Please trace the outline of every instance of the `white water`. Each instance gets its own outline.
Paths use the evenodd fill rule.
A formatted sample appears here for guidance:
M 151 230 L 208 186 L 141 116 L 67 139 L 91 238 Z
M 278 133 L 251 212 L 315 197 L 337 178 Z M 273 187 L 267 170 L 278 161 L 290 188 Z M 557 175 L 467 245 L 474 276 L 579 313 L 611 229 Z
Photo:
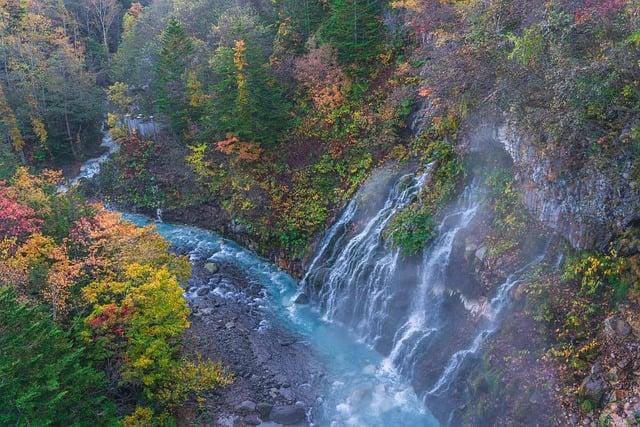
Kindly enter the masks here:
M 105 151 L 101 156 L 87 160 L 81 167 L 78 175 L 68 181 L 68 183 L 59 186 L 59 191 L 64 192 L 68 191 L 72 187 L 77 185 L 80 181 L 93 178 L 100 172 L 102 165 L 108 161 L 114 155 L 119 151 L 120 145 L 114 141 L 109 132 L 103 129 L 103 137 L 100 145 Z M 155 135 L 159 130 L 158 124 L 152 122 L 148 122 L 136 119 L 125 119 L 124 124 L 130 129 L 135 131 L 145 137 Z
M 383 370 L 383 358 L 367 346 L 359 342 L 347 331 L 330 322 L 324 321 L 315 310 L 308 306 L 302 306 L 292 303 L 298 291 L 298 284 L 292 277 L 278 269 L 274 265 L 231 241 L 224 239 L 212 232 L 192 227 L 162 223 L 156 224 L 157 230 L 177 248 L 188 252 L 192 260 L 205 259 L 221 263 L 230 263 L 236 265 L 265 287 L 267 297 L 254 301 L 255 306 L 272 314 L 283 326 L 301 335 L 304 339 L 321 357 L 325 364 L 330 387 L 320 406 L 320 425 L 381 426 L 438 426 L 437 422 L 428 412 L 409 384 L 396 374 Z M 125 215 L 125 219 L 141 225 L 152 223 L 152 219 L 143 216 Z M 267 329 L 269 324 L 263 324 L 259 330 Z
M 498 287 L 493 296 L 466 295 L 463 289 L 477 289 L 480 285 L 474 282 L 464 283 L 466 275 L 456 275 L 457 263 L 467 262 L 459 256 L 452 260 L 453 247 L 464 246 L 465 236 L 474 231 L 473 224 L 480 222 L 484 194 L 481 186 L 475 181 L 468 186 L 458 200 L 441 218 L 436 237 L 417 260 L 404 258 L 384 241 L 384 229 L 393 215 L 414 200 L 428 175 L 427 173 L 413 177 L 400 174 L 364 187 L 353 201 L 363 200 L 362 204 L 352 202 L 320 243 L 303 283 L 306 289 L 324 310 L 324 319 L 345 325 L 358 339 L 385 354 L 381 367 L 384 372 L 406 378 L 418 387 L 426 405 L 437 404 L 443 419 L 449 418 L 447 412 L 465 402 L 455 401 L 461 397 L 448 394 L 449 387 L 456 381 L 469 357 L 479 352 L 488 338 L 500 327 L 503 313 L 509 305 L 512 289 L 522 281 L 533 266 L 543 260 L 543 254 L 515 271 Z M 376 205 L 367 195 L 386 191 L 384 203 Z

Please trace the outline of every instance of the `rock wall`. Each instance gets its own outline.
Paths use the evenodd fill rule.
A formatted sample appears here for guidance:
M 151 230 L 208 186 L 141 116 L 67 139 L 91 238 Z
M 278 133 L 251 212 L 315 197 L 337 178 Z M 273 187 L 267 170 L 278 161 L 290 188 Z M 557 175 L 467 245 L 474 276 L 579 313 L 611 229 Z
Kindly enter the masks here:
M 599 159 L 588 159 L 581 167 L 570 170 L 562 169 L 560 159 L 554 158 L 553 153 L 543 154 L 534 137 L 522 132 L 511 122 L 507 120 L 496 129 L 496 137 L 510 155 L 514 163 L 516 175 L 523 187 L 523 198 L 528 209 L 545 225 L 563 236 L 577 249 L 604 248 L 615 233 L 640 218 L 640 187 L 637 182 L 630 180 L 632 165 L 631 159 L 621 156 L 606 163 Z

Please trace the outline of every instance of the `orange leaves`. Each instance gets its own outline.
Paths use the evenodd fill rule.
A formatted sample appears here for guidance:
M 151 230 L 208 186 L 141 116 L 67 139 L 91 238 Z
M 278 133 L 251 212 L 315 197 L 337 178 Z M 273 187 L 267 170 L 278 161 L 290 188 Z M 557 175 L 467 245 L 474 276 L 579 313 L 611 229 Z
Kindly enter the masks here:
M 429 87 L 423 87 L 418 90 L 418 96 L 425 98 L 430 97 L 433 93 L 433 89 L 432 89 Z
M 237 155 L 237 158 L 246 162 L 254 162 L 260 159 L 263 153 L 263 149 L 256 144 L 240 142 L 239 137 L 231 136 L 225 140 L 220 141 L 216 143 L 217 150 L 227 155 Z
M 225 140 L 220 141 L 216 143 L 217 150 L 227 155 L 232 155 L 235 151 L 235 144 L 239 143 L 240 142 L 238 138 L 234 136 L 231 136 Z
M 307 54 L 295 62 L 295 77 L 307 90 L 316 107 L 325 112 L 328 112 L 340 106 L 344 101 L 344 95 L 348 90 L 350 83 L 337 61 L 337 53 L 335 49 L 328 45 L 324 45 L 319 47 L 315 47 L 309 50 Z

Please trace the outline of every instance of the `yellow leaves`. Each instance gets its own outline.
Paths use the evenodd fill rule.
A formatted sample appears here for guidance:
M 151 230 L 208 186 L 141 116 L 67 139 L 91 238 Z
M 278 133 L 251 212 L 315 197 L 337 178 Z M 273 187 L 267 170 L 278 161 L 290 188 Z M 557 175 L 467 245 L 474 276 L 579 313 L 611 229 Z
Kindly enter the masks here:
M 400 8 L 409 10 L 414 11 L 420 11 L 421 9 L 420 1 L 418 0 L 394 0 L 390 3 L 392 8 L 400 9 Z
M 197 73 L 193 70 L 188 70 L 186 77 L 186 84 L 187 96 L 189 101 L 189 105 L 194 108 L 199 108 L 203 107 L 208 98 L 204 90 L 202 82 L 198 78 Z
M 245 56 L 246 54 L 246 43 L 242 40 L 237 40 L 233 49 L 234 55 L 234 63 L 236 70 L 236 79 L 238 94 L 238 105 L 242 107 L 248 105 L 249 101 L 249 96 L 246 77 L 244 73 L 244 70 L 247 64 Z
M 34 133 L 37 137 L 41 144 L 46 146 L 48 135 L 45 124 L 41 118 L 35 116 L 31 118 L 32 128 Z
M 3 86 L 0 84 L 0 120 L 8 129 L 9 137 L 16 152 L 21 153 L 25 144 L 14 112 L 8 102 L 5 95 Z
M 215 387 L 220 387 L 227 386 L 233 383 L 234 379 L 233 375 L 225 370 L 220 363 L 215 363 L 209 360 L 204 361 L 200 355 L 195 363 L 187 360 L 183 360 L 180 365 L 176 368 L 172 374 L 172 381 L 159 390 L 158 395 L 163 402 L 170 407 L 174 407 L 180 404 L 191 396 L 195 396 L 198 401 L 202 397 L 203 393 Z

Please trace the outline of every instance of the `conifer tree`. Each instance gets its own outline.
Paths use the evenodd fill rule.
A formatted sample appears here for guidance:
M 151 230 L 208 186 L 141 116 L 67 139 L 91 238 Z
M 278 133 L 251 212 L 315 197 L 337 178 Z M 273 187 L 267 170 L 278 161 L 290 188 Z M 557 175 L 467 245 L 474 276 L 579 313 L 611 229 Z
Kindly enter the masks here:
M 342 63 L 353 63 L 363 65 L 372 62 L 380 52 L 384 39 L 380 5 L 377 0 L 331 0 L 329 15 L 325 21 L 321 33 L 324 39 L 338 50 L 339 58 Z
M 186 82 L 186 72 L 194 49 L 193 44 L 183 27 L 177 19 L 170 18 L 161 37 L 161 44 L 157 68 L 157 106 L 160 112 L 168 116 L 173 131 L 177 133 L 184 131 L 188 122 L 188 106 Z
M 17 301 L 15 291 L 0 284 L 0 379 L 0 425 L 66 425 L 117 425 L 114 407 L 104 396 L 102 390 L 104 386 L 103 376 L 83 361 L 84 349 L 76 347 L 50 317 L 43 314 L 42 310 Z

